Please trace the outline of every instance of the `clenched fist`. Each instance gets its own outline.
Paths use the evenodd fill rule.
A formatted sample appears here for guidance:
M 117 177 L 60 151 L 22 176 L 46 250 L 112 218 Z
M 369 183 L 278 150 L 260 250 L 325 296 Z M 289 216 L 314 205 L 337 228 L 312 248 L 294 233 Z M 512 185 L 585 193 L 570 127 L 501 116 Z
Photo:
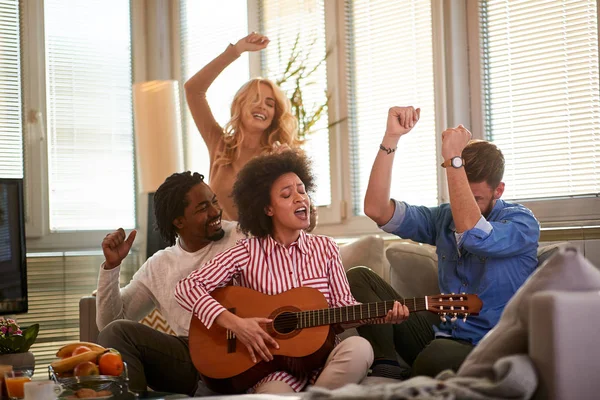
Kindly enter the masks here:
M 462 124 L 455 128 L 447 128 L 442 134 L 442 156 L 445 161 L 453 157 L 460 157 L 463 150 L 471 139 L 472 135 Z
M 131 232 L 127 238 L 124 229 L 120 228 L 112 233 L 106 235 L 102 243 L 102 248 L 105 258 L 105 269 L 109 270 L 119 266 L 130 250 L 137 234 L 136 230 L 131 231 Z
M 408 107 L 393 107 L 389 109 L 388 114 L 386 132 L 386 136 L 399 137 L 409 132 L 413 128 L 420 118 L 420 108 L 415 109 L 414 107 L 410 106 Z

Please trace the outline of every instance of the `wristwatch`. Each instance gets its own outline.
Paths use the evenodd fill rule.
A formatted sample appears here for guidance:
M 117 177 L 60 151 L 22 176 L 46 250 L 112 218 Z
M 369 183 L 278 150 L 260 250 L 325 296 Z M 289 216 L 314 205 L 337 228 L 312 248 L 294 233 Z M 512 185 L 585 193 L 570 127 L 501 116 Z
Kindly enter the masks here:
M 445 161 L 440 165 L 445 168 L 451 166 L 458 169 L 464 166 L 464 161 L 461 157 L 457 156 L 455 156 Z

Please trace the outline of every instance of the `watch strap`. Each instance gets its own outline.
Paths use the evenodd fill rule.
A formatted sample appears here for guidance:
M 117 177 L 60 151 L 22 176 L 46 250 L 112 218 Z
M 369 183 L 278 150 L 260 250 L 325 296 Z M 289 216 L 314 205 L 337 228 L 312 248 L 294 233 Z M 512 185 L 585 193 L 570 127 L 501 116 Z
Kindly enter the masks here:
M 456 157 L 452 157 L 444 161 L 441 165 L 444 168 L 452 167 L 452 160 L 456 158 L 461 158 L 462 162 L 462 166 L 464 166 L 464 159 L 458 156 L 454 156 Z

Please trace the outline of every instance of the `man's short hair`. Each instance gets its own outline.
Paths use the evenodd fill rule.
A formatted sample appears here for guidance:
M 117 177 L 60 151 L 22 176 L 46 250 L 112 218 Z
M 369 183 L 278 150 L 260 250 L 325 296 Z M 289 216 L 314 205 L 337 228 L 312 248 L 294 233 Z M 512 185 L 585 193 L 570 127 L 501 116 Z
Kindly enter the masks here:
M 474 183 L 486 182 L 490 187 L 495 189 L 503 179 L 505 164 L 505 160 L 503 155 L 499 148 L 494 144 L 490 142 L 482 140 L 471 140 L 463 150 L 462 157 L 464 160 L 466 174 L 469 182 Z

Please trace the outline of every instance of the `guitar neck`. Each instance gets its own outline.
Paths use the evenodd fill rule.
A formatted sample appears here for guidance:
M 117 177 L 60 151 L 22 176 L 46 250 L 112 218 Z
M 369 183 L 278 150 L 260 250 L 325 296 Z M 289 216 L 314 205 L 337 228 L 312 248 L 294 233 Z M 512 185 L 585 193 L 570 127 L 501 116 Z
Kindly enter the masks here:
M 384 317 L 388 311 L 392 309 L 395 300 L 385 301 L 361 304 L 357 305 L 316 310 L 302 311 L 297 313 L 298 328 L 305 328 L 326 325 L 353 322 L 370 319 Z M 427 300 L 426 296 L 418 298 L 410 298 L 399 301 L 408 307 L 410 312 L 424 311 L 428 309 Z

